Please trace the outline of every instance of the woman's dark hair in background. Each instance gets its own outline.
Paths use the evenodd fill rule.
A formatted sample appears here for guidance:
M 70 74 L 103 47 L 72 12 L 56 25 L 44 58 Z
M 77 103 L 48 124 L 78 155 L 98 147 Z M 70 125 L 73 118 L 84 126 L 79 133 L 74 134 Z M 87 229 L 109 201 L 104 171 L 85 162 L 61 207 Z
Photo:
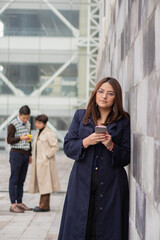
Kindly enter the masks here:
M 23 106 L 19 109 L 19 113 L 20 115 L 24 114 L 25 115 L 29 115 L 30 113 L 30 108 L 26 105 L 24 106 Z
M 89 101 L 83 121 L 84 125 L 87 125 L 90 117 L 92 117 L 92 119 L 95 125 L 97 124 L 97 121 L 100 117 L 100 113 L 96 103 L 96 95 L 97 91 L 101 86 L 104 83 L 108 82 L 113 88 L 115 95 L 115 101 L 111 111 L 108 116 L 105 123 L 104 123 L 105 125 L 116 121 L 122 118 L 122 117 L 129 118 L 129 114 L 128 113 L 124 111 L 122 101 L 122 92 L 121 87 L 118 81 L 115 79 L 111 77 L 107 77 L 105 78 L 104 78 L 100 81 L 97 84 L 94 90 L 93 91 Z
M 35 121 L 39 121 L 44 123 L 45 125 L 47 123 L 48 119 L 48 117 L 44 114 L 40 115 L 38 115 L 35 119 Z

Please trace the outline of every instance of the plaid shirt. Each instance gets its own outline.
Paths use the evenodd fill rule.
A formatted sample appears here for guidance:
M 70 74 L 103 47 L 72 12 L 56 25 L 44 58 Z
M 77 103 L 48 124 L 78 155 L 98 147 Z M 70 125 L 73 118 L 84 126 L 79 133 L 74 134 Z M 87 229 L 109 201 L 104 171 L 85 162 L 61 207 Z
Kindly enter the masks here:
M 30 134 L 31 130 L 31 126 L 29 121 L 28 120 L 26 124 L 21 123 L 18 119 L 16 116 L 16 118 L 12 120 L 10 124 L 14 125 L 14 126 L 16 130 L 15 135 L 15 139 L 19 139 L 18 143 L 16 140 L 16 143 L 11 144 L 12 146 L 12 148 L 17 149 L 21 149 L 27 151 L 31 150 L 30 149 L 30 143 L 25 141 L 20 141 L 20 136 L 24 134 Z

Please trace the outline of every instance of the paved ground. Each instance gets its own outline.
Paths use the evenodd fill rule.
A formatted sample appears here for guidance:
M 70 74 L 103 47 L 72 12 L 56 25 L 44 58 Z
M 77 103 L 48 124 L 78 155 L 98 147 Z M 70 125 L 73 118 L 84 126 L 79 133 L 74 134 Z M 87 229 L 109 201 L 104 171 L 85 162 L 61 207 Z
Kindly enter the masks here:
M 9 212 L 10 203 L 8 195 L 8 181 L 10 173 L 9 159 L 8 154 L 0 153 L 0 239 L 3 240 L 57 240 L 57 238 L 61 216 L 62 209 L 66 190 L 70 171 L 73 163 L 73 161 L 69 159 L 65 156 L 63 152 L 56 153 L 56 159 L 61 185 L 61 192 L 52 194 L 51 197 L 51 211 L 44 213 L 36 213 L 32 211 L 27 212 L 19 214 Z M 24 188 L 25 191 L 23 199 L 25 204 L 30 207 L 34 207 L 38 205 L 39 201 L 39 194 L 31 194 L 27 193 L 28 184 L 30 175 L 31 166 L 30 165 Z

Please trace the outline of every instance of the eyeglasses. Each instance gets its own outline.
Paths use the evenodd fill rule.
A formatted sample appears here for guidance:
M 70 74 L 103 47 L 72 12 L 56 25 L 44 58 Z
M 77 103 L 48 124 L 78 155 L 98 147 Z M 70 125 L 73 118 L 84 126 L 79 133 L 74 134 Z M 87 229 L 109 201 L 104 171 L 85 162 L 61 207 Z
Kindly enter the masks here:
M 110 97 L 111 97 L 115 96 L 114 92 L 109 92 L 111 91 L 106 92 L 102 90 L 98 89 L 100 90 L 97 90 L 97 93 L 101 96 L 105 94 L 106 95 Z

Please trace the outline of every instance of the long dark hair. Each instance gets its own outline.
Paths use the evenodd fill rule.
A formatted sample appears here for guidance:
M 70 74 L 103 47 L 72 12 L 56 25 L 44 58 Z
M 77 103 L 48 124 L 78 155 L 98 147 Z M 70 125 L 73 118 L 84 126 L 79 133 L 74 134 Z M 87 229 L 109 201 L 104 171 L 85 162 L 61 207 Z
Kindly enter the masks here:
M 101 86 L 102 84 L 107 82 L 113 87 L 115 94 L 115 99 L 114 104 L 112 107 L 111 111 L 108 116 L 104 124 L 106 124 L 105 125 L 116 121 L 122 118 L 122 117 L 129 118 L 129 114 L 128 113 L 124 111 L 122 101 L 122 91 L 121 87 L 119 83 L 115 78 L 107 77 L 99 81 L 96 86 L 92 93 L 87 107 L 83 121 L 83 122 L 84 125 L 88 124 L 90 118 L 92 118 L 93 121 L 96 126 L 97 122 L 97 121 L 100 117 L 100 112 L 98 108 L 97 106 L 96 108 L 96 95 L 97 91 Z

